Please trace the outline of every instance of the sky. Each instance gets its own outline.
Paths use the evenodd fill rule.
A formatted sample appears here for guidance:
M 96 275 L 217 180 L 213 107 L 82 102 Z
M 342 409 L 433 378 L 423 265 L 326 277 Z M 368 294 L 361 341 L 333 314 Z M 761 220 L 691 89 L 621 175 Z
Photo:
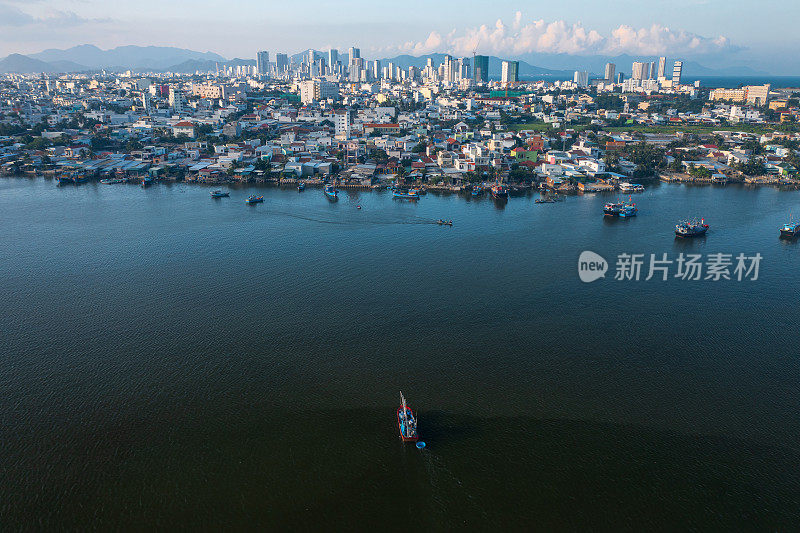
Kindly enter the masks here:
M 310 48 L 321 50 L 358 46 L 366 58 L 390 57 L 402 53 L 417 55 L 434 52 L 470 55 L 474 52 L 511 58 L 535 54 L 667 56 L 695 60 L 709 67 L 746 65 L 775 74 L 800 75 L 800 33 L 794 29 L 800 17 L 800 0 L 572 0 L 568 2 L 532 0 L 459 0 L 407 0 L 401 2 L 297 0 L 293 1 L 255 0 L 135 0 L 0 0 L 0 58 L 10 53 L 34 53 L 49 48 L 66 48 L 80 44 L 93 44 L 105 49 L 128 44 L 169 46 L 216 52 L 226 57 L 252 58 L 258 49 L 294 53 Z

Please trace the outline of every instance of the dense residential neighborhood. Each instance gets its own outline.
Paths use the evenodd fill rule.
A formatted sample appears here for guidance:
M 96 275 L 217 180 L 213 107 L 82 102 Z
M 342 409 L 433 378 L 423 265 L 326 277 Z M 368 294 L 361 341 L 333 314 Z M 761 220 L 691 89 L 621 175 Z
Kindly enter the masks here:
M 422 184 L 429 188 L 458 191 L 479 183 L 504 182 L 516 189 L 532 186 L 567 191 L 608 190 L 631 178 L 725 183 L 731 181 L 792 185 L 798 173 L 800 89 L 772 89 L 769 85 L 728 89 L 710 89 L 681 83 L 680 62 L 676 62 L 672 77 L 665 76 L 665 64 L 633 63 L 633 77 L 626 79 L 610 63 L 603 79 L 590 79 L 587 72 L 576 72 L 573 81 L 520 81 L 513 62 L 504 62 L 502 80 L 489 81 L 482 56 L 456 59 L 449 56 L 438 66 L 429 60 L 425 69 L 395 67 L 361 59 L 359 49 L 350 49 L 344 64 L 337 54 L 310 51 L 300 64 L 290 63 L 283 53 L 271 64 L 267 52 L 260 52 L 255 66 L 230 67 L 187 75 L 164 73 L 95 73 L 55 75 L 6 74 L 0 77 L 0 173 L 8 175 L 80 175 L 92 180 L 111 176 L 133 181 L 147 178 L 215 183 L 259 181 L 323 183 L 334 179 L 340 186 L 377 187 L 391 183 Z

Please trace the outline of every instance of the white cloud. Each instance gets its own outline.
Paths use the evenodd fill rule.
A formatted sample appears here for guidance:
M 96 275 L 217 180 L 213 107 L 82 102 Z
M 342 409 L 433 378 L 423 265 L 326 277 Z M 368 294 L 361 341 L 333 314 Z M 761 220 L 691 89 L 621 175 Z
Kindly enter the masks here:
M 107 22 L 111 19 L 92 19 L 82 17 L 71 11 L 63 11 L 52 9 L 46 9 L 44 13 L 40 16 L 33 15 L 20 9 L 7 0 L 6 2 L 0 2 L 0 27 L 15 27 L 20 28 L 25 27 L 56 28 L 61 28 L 95 22 Z
M 479 53 L 489 53 L 499 55 L 519 55 L 532 52 L 579 55 L 614 55 L 626 53 L 633 55 L 701 55 L 721 52 L 735 49 L 726 37 L 709 38 L 682 30 L 674 30 L 658 24 L 638 29 L 623 24 L 605 35 L 578 22 L 570 24 L 562 20 L 550 22 L 539 20 L 526 21 L 522 13 L 517 11 L 510 26 L 500 18 L 492 25 L 482 25 L 476 28 L 469 28 L 459 33 L 455 30 L 444 36 L 432 31 L 426 40 L 417 42 L 407 42 L 398 47 L 401 52 L 417 55 L 435 52 L 446 52 L 458 55 L 468 55 L 477 49 Z

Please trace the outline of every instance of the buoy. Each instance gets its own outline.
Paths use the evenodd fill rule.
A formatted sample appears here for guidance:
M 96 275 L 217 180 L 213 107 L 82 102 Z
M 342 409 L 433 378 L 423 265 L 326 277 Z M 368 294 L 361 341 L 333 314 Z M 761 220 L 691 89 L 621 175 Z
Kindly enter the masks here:
M 421 450 L 425 448 L 426 444 L 426 443 L 422 441 L 418 441 L 416 444 L 417 449 L 419 449 Z

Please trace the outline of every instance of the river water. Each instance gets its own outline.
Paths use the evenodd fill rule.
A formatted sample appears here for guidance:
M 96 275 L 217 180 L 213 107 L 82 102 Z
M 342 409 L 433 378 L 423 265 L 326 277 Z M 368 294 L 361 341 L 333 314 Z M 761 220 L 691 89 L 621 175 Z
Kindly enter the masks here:
M 230 198 L 211 200 L 208 187 L 182 184 L 56 186 L 51 179 L 0 179 L 0 442 L 0 522 L 5 528 L 308 528 L 449 529 L 456 527 L 526 529 L 792 529 L 800 522 L 798 273 L 800 246 L 778 238 L 778 229 L 800 205 L 799 191 L 653 183 L 635 198 L 640 216 L 625 220 L 604 220 L 601 206 L 613 196 L 574 196 L 553 204 L 534 204 L 534 194 L 499 203 L 487 198 L 429 194 L 417 202 L 394 200 L 388 192 L 344 192 L 331 203 L 319 189 L 232 188 Z M 677 257 L 682 254 L 761 254 L 757 279 L 705 280 L 661 279 L 615 280 L 616 259 L 623 253 Z M 395 415 L 401 389 L 418 415 L 423 452 L 398 441 Z M 588 249 L 608 260 L 606 277 L 587 284 L 578 278 L 578 256 Z M 705 217 L 712 228 L 703 240 L 675 241 L 674 223 L 690 216 Z M 258 191 L 266 202 L 248 207 L 243 199 Z M 435 225 L 438 218 L 453 219 L 453 228 Z

